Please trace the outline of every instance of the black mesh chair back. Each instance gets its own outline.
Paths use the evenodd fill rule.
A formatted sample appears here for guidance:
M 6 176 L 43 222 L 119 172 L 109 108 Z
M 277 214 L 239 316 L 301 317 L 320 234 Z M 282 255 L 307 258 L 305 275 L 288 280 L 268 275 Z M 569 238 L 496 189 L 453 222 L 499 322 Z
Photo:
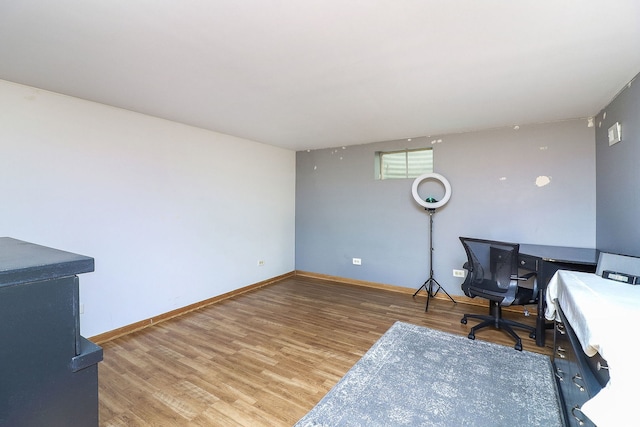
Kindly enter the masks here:
M 468 261 L 464 268 L 468 270 L 467 280 L 463 283 L 462 288 L 466 295 L 472 297 L 479 296 L 498 301 L 504 306 L 514 303 L 518 288 L 518 282 L 513 282 L 512 277 L 518 274 L 518 264 L 519 244 L 461 237 L 460 239 L 467 254 Z

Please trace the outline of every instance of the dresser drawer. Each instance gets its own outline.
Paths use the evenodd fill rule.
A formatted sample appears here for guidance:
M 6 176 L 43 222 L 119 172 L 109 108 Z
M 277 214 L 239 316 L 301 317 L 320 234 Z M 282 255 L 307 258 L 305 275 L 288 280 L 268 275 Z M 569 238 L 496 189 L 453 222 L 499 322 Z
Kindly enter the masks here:
M 538 271 L 538 263 L 539 259 L 538 258 L 526 255 L 520 254 L 519 256 L 518 263 L 518 267 L 526 270 L 533 271 Z
M 593 375 L 600 385 L 600 386 L 605 387 L 609 380 L 609 376 L 608 365 L 605 359 L 597 352 L 595 356 L 589 357 L 585 356 L 586 362 L 589 368 Z
M 589 418 L 584 415 L 581 411 L 581 406 L 590 398 L 578 368 L 578 364 L 564 359 L 556 359 L 553 365 L 554 373 L 561 399 L 561 404 L 566 425 L 570 427 L 578 426 L 587 427 L 593 427 L 594 425 Z
M 577 349 L 573 347 L 569 334 L 573 332 L 565 323 L 555 322 L 553 364 L 553 369 L 561 399 L 561 404 L 566 425 L 570 427 L 593 427 L 594 425 L 581 411 L 581 407 L 590 397 L 580 365 L 580 355 L 576 353 Z
M 554 372 L 561 397 L 565 420 L 568 426 L 594 426 L 588 417 L 582 413 L 581 408 L 584 403 L 596 394 L 608 381 L 608 370 L 602 368 L 607 366 L 605 361 L 598 355 L 590 358 L 586 356 L 571 326 L 567 321 L 560 307 L 556 307 L 561 320 L 555 322 L 553 364 Z
M 565 324 L 560 322 L 555 322 L 554 349 L 552 357 L 553 361 L 559 360 L 573 364 L 577 362 L 575 352 L 571 345 L 571 341 L 566 330 Z

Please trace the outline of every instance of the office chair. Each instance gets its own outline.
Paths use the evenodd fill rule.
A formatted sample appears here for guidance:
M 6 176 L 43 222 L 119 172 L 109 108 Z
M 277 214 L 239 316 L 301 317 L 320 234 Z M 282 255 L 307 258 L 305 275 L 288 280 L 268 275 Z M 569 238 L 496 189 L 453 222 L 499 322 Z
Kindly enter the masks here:
M 516 322 L 502 317 L 502 306 L 533 304 L 537 302 L 537 281 L 533 272 L 522 276 L 518 275 L 519 244 L 479 239 L 459 237 L 467 255 L 468 260 L 463 267 L 468 271 L 462 289 L 466 295 L 472 298 L 481 297 L 489 300 L 489 315 L 465 314 L 461 320 L 461 324 L 467 324 L 467 318 L 479 319 L 483 321 L 471 328 L 468 338 L 475 339 L 475 331 L 488 326 L 503 330 L 509 334 L 516 340 L 515 349 L 521 351 L 522 343 L 520 338 L 512 328 L 519 328 L 530 332 L 530 338 L 536 338 L 535 327 Z M 533 278 L 533 289 L 520 286 L 521 282 Z

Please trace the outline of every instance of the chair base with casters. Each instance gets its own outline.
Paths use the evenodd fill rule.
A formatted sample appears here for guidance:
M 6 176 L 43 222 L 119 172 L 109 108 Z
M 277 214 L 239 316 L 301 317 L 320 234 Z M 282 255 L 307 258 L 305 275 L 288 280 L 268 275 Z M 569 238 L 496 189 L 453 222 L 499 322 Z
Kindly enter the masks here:
M 530 326 L 504 318 L 502 316 L 502 308 L 499 302 L 495 301 L 490 301 L 489 311 L 490 315 L 465 314 L 461 320 L 461 324 L 467 324 L 467 320 L 469 318 L 482 320 L 482 322 L 471 328 L 467 338 L 474 340 L 475 338 L 475 332 L 480 329 L 491 326 L 506 332 L 514 338 L 516 342 L 514 348 L 519 351 L 523 349 L 521 339 L 513 329 L 513 328 L 517 328 L 529 331 L 529 337 L 535 340 L 536 334 L 535 326 Z

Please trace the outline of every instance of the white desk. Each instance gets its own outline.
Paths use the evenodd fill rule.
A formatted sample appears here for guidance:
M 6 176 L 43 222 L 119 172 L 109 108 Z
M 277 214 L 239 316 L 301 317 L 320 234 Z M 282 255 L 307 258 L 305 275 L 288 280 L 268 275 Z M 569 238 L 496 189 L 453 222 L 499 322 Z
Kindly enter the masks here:
M 640 317 L 640 286 L 629 285 L 602 278 L 594 274 L 559 270 L 550 281 L 547 289 L 545 317 L 550 321 L 557 318 L 555 299 L 575 333 L 586 356 L 593 356 L 597 351 L 608 362 L 610 378 L 609 383 L 598 394 L 583 405 L 581 410 L 599 427 L 630 425 L 639 425 L 635 411 L 637 388 L 640 383 L 640 369 L 638 365 L 638 352 L 640 345 L 638 341 L 637 324 Z

